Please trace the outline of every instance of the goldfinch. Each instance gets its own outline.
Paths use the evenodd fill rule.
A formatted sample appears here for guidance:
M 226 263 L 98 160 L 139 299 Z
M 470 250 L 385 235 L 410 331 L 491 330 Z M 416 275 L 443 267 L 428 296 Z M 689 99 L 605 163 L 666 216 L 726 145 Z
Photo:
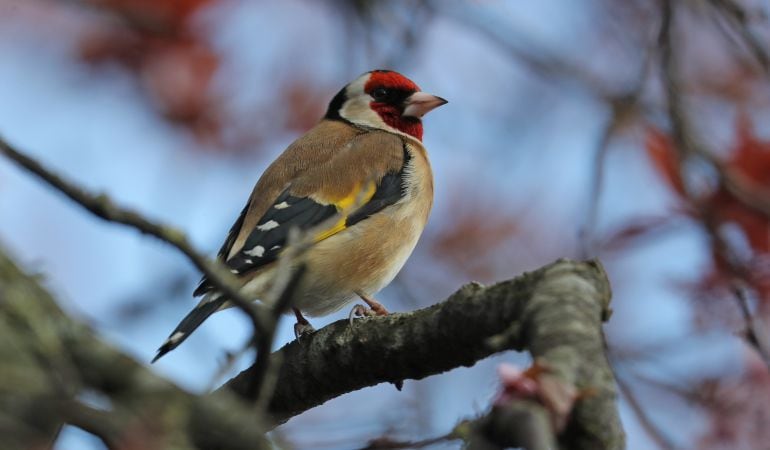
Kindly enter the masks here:
M 422 116 L 448 101 L 420 91 L 414 82 L 394 71 L 375 70 L 364 74 L 343 88 L 331 101 L 324 117 L 318 124 L 290 145 L 264 172 L 218 253 L 218 258 L 239 278 L 241 292 L 248 298 L 263 301 L 277 272 L 277 260 L 287 241 L 290 229 L 313 230 L 315 243 L 302 255 L 306 270 L 294 290 L 293 309 L 297 319 L 295 333 L 312 328 L 302 314 L 318 316 L 334 312 L 359 297 L 372 308 L 365 313 L 385 315 L 388 311 L 372 297 L 392 281 L 412 252 L 426 224 L 433 203 L 433 177 L 422 139 L 423 131 Z M 210 315 L 229 306 L 227 299 L 214 289 L 204 277 L 193 294 L 202 300 L 180 323 L 158 350 L 153 362 L 178 346 Z

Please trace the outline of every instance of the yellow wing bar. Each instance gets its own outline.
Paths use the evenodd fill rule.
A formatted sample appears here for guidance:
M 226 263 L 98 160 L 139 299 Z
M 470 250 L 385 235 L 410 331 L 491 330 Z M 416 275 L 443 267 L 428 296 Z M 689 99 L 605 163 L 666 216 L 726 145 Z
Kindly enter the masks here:
M 373 196 L 376 190 L 376 185 L 373 181 L 368 183 L 361 189 L 358 184 L 350 194 L 331 203 L 337 208 L 339 220 L 331 227 L 325 230 L 320 232 L 315 236 L 314 241 L 319 242 L 347 228 L 346 223 L 347 217 L 351 211 L 357 209 L 367 203 Z

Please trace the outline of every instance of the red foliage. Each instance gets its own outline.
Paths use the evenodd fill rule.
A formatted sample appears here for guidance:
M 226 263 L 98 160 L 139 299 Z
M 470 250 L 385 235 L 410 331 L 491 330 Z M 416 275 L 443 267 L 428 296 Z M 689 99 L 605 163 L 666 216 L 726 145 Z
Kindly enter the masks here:
M 136 73 L 141 84 L 148 92 L 160 112 L 171 121 L 188 127 L 202 140 L 217 139 L 220 129 L 220 99 L 209 89 L 212 79 L 220 63 L 219 57 L 201 37 L 192 32 L 192 20 L 197 11 L 219 0 L 90 0 L 94 5 L 108 14 L 112 20 L 104 21 L 93 31 L 84 36 L 80 45 L 80 57 L 92 64 L 116 62 Z
M 498 264 L 492 256 L 500 247 L 521 229 L 517 219 L 501 212 L 498 207 L 491 205 L 472 205 L 459 202 L 455 206 L 451 226 L 442 227 L 431 243 L 433 254 L 440 260 L 464 272 L 474 279 L 487 280 L 492 279 L 499 269 Z
M 761 198 L 770 199 L 770 142 L 760 141 L 753 135 L 751 125 L 746 117 L 741 117 L 738 124 L 738 142 L 727 164 L 728 169 L 734 177 L 740 180 L 744 187 L 755 193 Z M 749 208 L 722 187 L 713 196 L 712 202 L 717 206 L 722 220 L 738 223 L 744 231 L 751 246 L 757 252 L 770 253 L 770 224 L 767 217 L 754 209 Z
M 764 364 L 755 360 L 739 379 L 730 382 L 706 380 L 695 389 L 698 395 L 707 407 L 710 425 L 698 444 L 697 448 L 708 450 L 764 449 L 770 442 L 770 427 L 766 426 L 770 419 L 770 414 L 767 409 L 770 398 L 770 375 Z
M 113 11 L 131 23 L 133 28 L 162 33 L 177 34 L 184 33 L 190 19 L 193 15 L 209 4 L 213 3 L 218 0 L 165 0 L 161 1 L 155 0 L 88 0 L 95 6 Z
M 287 82 L 281 91 L 282 98 L 287 110 L 292 112 L 286 116 L 285 125 L 288 130 L 300 133 L 304 133 L 318 122 L 320 117 L 324 114 L 329 95 L 333 88 L 323 89 L 309 79 L 292 79 Z
M 628 249 L 629 246 L 646 241 L 659 235 L 668 229 L 672 229 L 675 222 L 671 216 L 656 216 L 655 217 L 637 218 L 630 222 L 623 224 L 616 229 L 610 231 L 602 241 L 601 246 L 602 251 L 615 252 Z
M 648 154 L 656 170 L 660 173 L 679 196 L 684 197 L 685 193 L 683 181 L 681 177 L 680 163 L 676 153 L 672 147 L 669 137 L 656 129 L 650 128 L 647 133 L 645 145 Z
M 740 229 L 752 253 L 752 261 L 760 261 L 770 255 L 770 217 L 738 198 L 722 182 L 711 191 L 696 198 L 689 198 L 684 189 L 684 181 L 677 152 L 668 136 L 655 129 L 650 129 L 647 136 L 646 150 L 654 166 L 675 193 L 686 206 L 690 214 L 701 220 L 706 213 L 717 229 L 727 224 L 732 224 Z M 770 142 L 760 140 L 754 135 L 748 118 L 741 116 L 738 121 L 736 142 L 726 158 L 722 162 L 724 173 L 757 198 L 770 199 Z M 715 245 L 712 249 L 714 272 L 705 275 L 700 285 L 702 291 L 723 287 L 733 271 L 721 252 Z M 770 295 L 770 284 L 761 263 L 744 268 L 747 278 L 765 299 Z

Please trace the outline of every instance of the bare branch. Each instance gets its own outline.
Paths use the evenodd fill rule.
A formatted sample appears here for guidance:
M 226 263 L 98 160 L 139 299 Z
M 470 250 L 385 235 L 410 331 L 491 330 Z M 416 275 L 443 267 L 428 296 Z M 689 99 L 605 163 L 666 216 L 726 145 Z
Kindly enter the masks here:
M 721 185 L 745 206 L 770 218 L 770 202 L 747 187 L 747 182 L 737 174 L 730 171 L 719 161 L 707 151 L 693 131 L 681 98 L 677 67 L 675 66 L 673 31 L 674 15 L 676 10 L 672 0 L 662 0 L 662 20 L 660 38 L 662 67 L 674 140 L 681 161 L 693 156 L 701 158 L 712 165 L 719 175 Z M 742 285 L 750 279 L 748 267 L 744 264 L 719 231 L 714 209 L 702 201 L 685 185 L 685 193 L 689 201 L 697 210 L 701 217 L 704 227 L 712 242 L 712 246 L 725 263 L 730 275 L 734 278 L 733 287 L 734 293 L 745 320 L 748 332 L 746 336 L 750 344 L 758 353 L 770 370 L 770 351 L 766 346 L 766 338 L 763 331 L 749 309 L 747 298 Z
M 73 321 L 62 312 L 48 293 L 39 286 L 37 278 L 24 274 L 0 250 L 0 348 L 0 358 L 3 362 L 0 372 L 0 428 L 4 449 L 29 449 L 54 433 L 62 423 L 69 423 L 97 434 L 110 446 L 132 439 L 136 448 L 194 448 L 205 449 L 222 448 L 222 442 L 227 442 L 227 448 L 252 449 L 269 448 L 265 439 L 263 421 L 257 413 L 233 396 L 221 393 L 199 397 L 186 392 L 154 374 L 145 367 L 99 340 L 89 328 Z M 103 395 L 108 401 L 104 410 L 87 407 L 78 401 L 83 393 Z M 15 420 L 9 429 L 13 431 L 12 439 L 3 425 Z M 161 441 L 162 445 L 141 445 Z
M 150 221 L 138 213 L 115 205 L 105 194 L 94 195 L 57 175 L 38 162 L 14 148 L 0 137 L 0 152 L 56 189 L 94 215 L 104 220 L 129 226 L 169 244 L 181 252 L 210 280 L 212 284 L 238 307 L 245 312 L 253 324 L 255 331 L 260 330 L 269 320 L 264 310 L 240 294 L 234 277 L 220 264 L 205 257 L 193 247 L 184 233 L 171 227 Z
M 460 2 L 455 2 L 451 7 L 447 7 L 446 2 L 429 1 L 426 6 L 438 15 L 445 17 L 462 25 L 469 27 L 514 57 L 516 61 L 521 63 L 537 74 L 549 78 L 567 80 L 601 99 L 607 100 L 617 96 L 606 87 L 606 82 L 584 68 L 558 57 L 554 52 L 534 42 L 499 20 L 498 16 L 478 8 L 473 8 Z
M 471 432 L 467 438 L 468 450 L 488 450 L 502 448 L 523 448 L 529 450 L 549 450 L 558 448 L 549 414 L 543 406 L 533 401 L 523 400 L 517 400 L 507 405 L 494 407 L 490 413 L 475 421 L 470 426 Z M 577 445 L 568 445 L 563 448 L 588 448 Z M 600 448 L 621 448 L 604 446 Z
M 749 15 L 741 5 L 732 0 L 709 0 L 709 2 L 716 11 L 721 12 L 739 35 L 748 48 L 765 74 L 770 74 L 770 56 L 761 39 L 751 30 L 749 22 Z
M 770 201 L 762 195 L 754 193 L 746 180 L 738 174 L 729 170 L 713 155 L 706 148 L 693 131 L 692 126 L 687 118 L 687 114 L 681 94 L 682 90 L 679 81 L 679 73 L 675 57 L 674 25 L 676 6 L 671 0 L 662 0 L 662 14 L 659 40 L 663 78 L 668 104 L 668 112 L 672 126 L 672 131 L 674 142 L 679 153 L 679 158 L 683 161 L 690 157 L 697 157 L 713 166 L 719 175 L 721 185 L 745 206 L 765 216 L 770 218 Z M 699 202 L 695 196 L 687 192 L 696 206 Z
M 747 293 L 745 287 L 740 285 L 737 282 L 733 284 L 733 293 L 746 325 L 746 330 L 745 337 L 750 346 L 754 348 L 770 372 L 770 351 L 767 333 L 761 322 L 752 314 Z
M 360 450 L 382 450 L 405 449 L 417 449 L 426 447 L 443 442 L 460 439 L 461 438 L 453 429 L 453 431 L 445 435 L 417 441 L 404 441 L 394 440 L 387 437 L 382 437 L 371 440 L 367 446 L 361 448 Z
M 297 286 L 307 267 L 303 264 L 292 272 L 290 277 L 286 282 L 279 297 L 277 298 L 272 310 L 273 312 L 268 329 L 263 332 L 258 342 L 256 360 L 253 366 L 254 370 L 252 379 L 245 393 L 247 399 L 254 400 L 259 399 L 262 405 L 266 405 L 273 390 L 272 383 L 265 383 L 271 379 L 271 372 L 276 372 L 280 366 L 281 358 L 272 356 L 272 347 L 278 322 L 282 313 L 290 307 Z M 273 381 L 277 378 L 272 376 Z
M 650 438 L 663 450 L 675 450 L 678 448 L 662 432 L 653 422 L 651 418 L 639 401 L 635 393 L 631 388 L 620 376 L 616 376 L 617 384 L 621 394 L 624 398 L 637 418 L 638 422 L 647 433 Z
M 509 349 L 530 350 L 535 357 L 542 358 L 560 379 L 580 390 L 586 389 L 596 393 L 580 400 L 575 404 L 568 432 L 575 443 L 571 448 L 580 449 L 621 448 L 623 436 L 615 406 L 616 396 L 612 374 L 605 356 L 601 322 L 608 316 L 609 288 L 606 276 L 598 264 L 562 260 L 534 272 L 488 287 L 475 284 L 466 285 L 444 302 L 414 312 L 364 319 L 353 328 L 344 320 L 335 322 L 302 340 L 288 344 L 276 353 L 284 359 L 269 411 L 275 420 L 282 421 L 342 394 L 383 382 L 395 382 L 406 379 L 420 379 L 461 366 L 468 366 L 494 353 Z M 224 388 L 246 397 L 255 370 L 253 366 L 228 382 Z

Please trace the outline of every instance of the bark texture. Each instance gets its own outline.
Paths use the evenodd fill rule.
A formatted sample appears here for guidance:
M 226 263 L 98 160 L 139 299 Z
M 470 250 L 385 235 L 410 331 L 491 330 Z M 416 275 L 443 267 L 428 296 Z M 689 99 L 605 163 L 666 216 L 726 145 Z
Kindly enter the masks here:
M 273 419 L 280 422 L 342 394 L 383 382 L 399 383 L 407 379 L 420 379 L 461 366 L 469 366 L 494 353 L 506 350 L 527 350 L 563 383 L 575 388 L 579 395 L 564 432 L 560 437 L 562 448 L 591 450 L 624 448 L 624 435 L 617 410 L 617 392 L 612 371 L 605 355 L 602 322 L 609 317 L 610 288 L 605 272 L 597 262 L 580 262 L 561 260 L 536 271 L 487 287 L 474 283 L 466 285 L 443 302 L 415 312 L 363 319 L 351 328 L 345 320 L 333 323 L 312 335 L 286 345 L 275 354 L 284 362 L 278 370 L 278 382 L 268 407 Z M 246 392 L 254 368 L 249 368 L 226 384 L 225 388 L 241 395 Z
M 0 443 L 4 450 L 48 448 L 62 424 L 68 423 L 99 436 L 110 448 L 148 448 L 255 449 L 268 448 L 259 417 L 238 399 L 225 393 L 203 396 L 187 393 L 102 341 L 86 326 L 74 321 L 64 314 L 40 283 L 41 278 L 24 274 L 0 249 L 0 390 Z

